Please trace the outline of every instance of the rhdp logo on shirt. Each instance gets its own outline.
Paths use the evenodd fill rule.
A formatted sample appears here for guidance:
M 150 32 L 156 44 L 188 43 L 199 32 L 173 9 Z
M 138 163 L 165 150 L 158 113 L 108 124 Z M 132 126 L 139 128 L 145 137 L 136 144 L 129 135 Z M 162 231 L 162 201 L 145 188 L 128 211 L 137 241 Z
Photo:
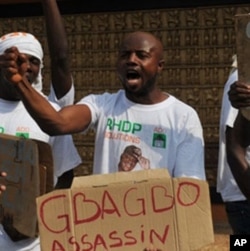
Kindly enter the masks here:
M 166 146 L 167 138 L 165 134 L 159 133 L 154 133 L 153 136 L 153 140 L 152 145 L 153 147 L 162 148 L 166 148 Z
M 135 134 L 143 129 L 141 124 L 131 122 L 127 120 L 115 120 L 115 118 L 108 118 L 107 123 L 107 127 L 110 131 L 114 131 L 116 130 L 125 133 L 130 133 Z
M 29 133 L 27 132 L 16 132 L 16 136 L 22 138 L 28 139 L 29 137 Z

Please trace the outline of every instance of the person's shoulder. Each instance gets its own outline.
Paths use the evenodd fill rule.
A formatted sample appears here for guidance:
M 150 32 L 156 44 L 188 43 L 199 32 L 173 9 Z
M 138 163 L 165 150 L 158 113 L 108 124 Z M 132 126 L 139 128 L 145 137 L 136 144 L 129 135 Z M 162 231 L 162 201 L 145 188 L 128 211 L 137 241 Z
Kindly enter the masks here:
M 116 92 L 104 92 L 100 93 L 90 94 L 84 97 L 79 101 L 78 100 L 77 104 L 84 104 L 91 105 L 95 104 L 98 106 L 106 106 L 113 102 L 117 102 L 115 101 L 121 99 L 122 92 L 118 91 Z
M 104 104 L 110 105 L 112 103 L 120 102 L 125 97 L 125 93 L 124 90 L 119 90 L 115 92 L 105 92 L 101 94 L 99 98 L 104 102 L 106 103 Z
M 184 114 L 197 114 L 197 112 L 194 107 L 190 104 L 186 103 L 188 102 L 183 101 L 178 98 L 174 96 L 170 95 L 170 97 L 172 100 L 173 106 L 174 104 L 175 109 L 179 114 L 183 113 Z
M 177 105 L 189 108 L 190 108 L 194 109 L 193 108 L 191 105 L 175 96 L 171 95 L 169 97 L 173 103 L 175 103 Z
M 113 97 L 124 96 L 125 95 L 125 91 L 121 89 L 113 92 L 104 92 L 101 94 L 99 95 L 106 97 L 115 98 Z
M 90 94 L 86 97 L 92 97 L 98 99 L 102 99 L 106 100 L 115 99 L 119 98 L 125 95 L 123 90 L 119 90 L 115 92 L 105 92 L 97 94 Z

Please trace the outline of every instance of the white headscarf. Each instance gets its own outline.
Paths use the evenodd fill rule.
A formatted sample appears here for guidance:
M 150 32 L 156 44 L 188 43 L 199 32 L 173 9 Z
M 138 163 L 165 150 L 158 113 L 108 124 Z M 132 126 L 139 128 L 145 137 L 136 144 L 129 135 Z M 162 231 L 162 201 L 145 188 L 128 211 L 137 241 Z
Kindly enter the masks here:
M 17 47 L 18 49 L 21 53 L 28 54 L 37 58 L 40 60 L 40 68 L 38 76 L 34 83 L 32 83 L 32 85 L 36 90 L 41 91 L 42 89 L 42 79 L 41 70 L 43 67 L 43 56 L 44 56 L 42 47 L 40 43 L 32 34 L 24 32 L 14 32 L 2 36 L 0 39 L 0 55 L 3 54 L 5 50 L 13 46 Z

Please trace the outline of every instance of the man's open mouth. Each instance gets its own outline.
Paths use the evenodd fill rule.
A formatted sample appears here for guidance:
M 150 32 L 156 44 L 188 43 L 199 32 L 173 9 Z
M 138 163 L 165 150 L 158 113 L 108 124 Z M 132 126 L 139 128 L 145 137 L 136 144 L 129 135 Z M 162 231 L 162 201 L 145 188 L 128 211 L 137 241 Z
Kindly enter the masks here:
M 133 70 L 130 70 L 128 71 L 126 76 L 128 80 L 135 80 L 140 78 L 141 77 L 139 73 L 137 71 Z

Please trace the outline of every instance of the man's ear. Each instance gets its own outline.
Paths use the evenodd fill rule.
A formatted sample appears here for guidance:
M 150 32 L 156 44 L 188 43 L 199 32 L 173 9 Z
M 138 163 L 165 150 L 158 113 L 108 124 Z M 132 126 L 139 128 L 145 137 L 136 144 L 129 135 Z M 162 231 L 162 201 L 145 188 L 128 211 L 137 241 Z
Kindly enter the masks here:
M 163 70 L 165 62 L 165 60 L 163 59 L 161 59 L 158 64 L 158 71 L 159 73 Z

